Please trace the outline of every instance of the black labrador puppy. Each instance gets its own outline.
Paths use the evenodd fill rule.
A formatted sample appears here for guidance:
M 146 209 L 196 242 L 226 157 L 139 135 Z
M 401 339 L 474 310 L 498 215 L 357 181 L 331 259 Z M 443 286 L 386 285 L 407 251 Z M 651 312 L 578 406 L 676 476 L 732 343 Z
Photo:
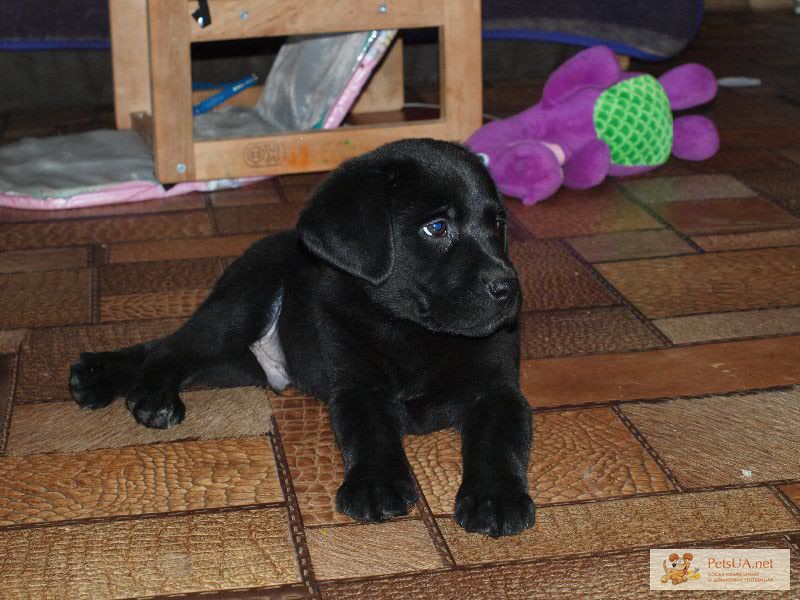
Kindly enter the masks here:
M 165 338 L 111 352 L 83 353 L 71 369 L 70 387 L 77 404 L 94 409 L 106 406 L 119 396 L 127 396 L 127 406 L 141 425 L 165 429 L 182 421 L 185 410 L 177 392 L 190 382 L 221 386 L 267 384 L 278 391 L 290 384 L 328 404 L 335 438 L 343 456 L 346 476 L 336 496 L 336 509 L 360 521 L 379 521 L 406 513 L 418 497 L 401 441 L 403 435 L 425 433 L 454 425 L 462 437 L 463 480 L 456 499 L 455 519 L 464 529 L 494 536 L 516 534 L 534 523 L 534 509 L 527 487 L 527 467 L 531 442 L 531 411 L 519 388 L 519 343 L 517 322 L 521 299 L 517 276 L 507 256 L 505 212 L 497 190 L 481 160 L 461 145 L 426 139 L 411 139 L 392 143 L 341 164 L 315 191 L 294 229 L 259 240 L 226 270 L 202 305 L 182 327 Z

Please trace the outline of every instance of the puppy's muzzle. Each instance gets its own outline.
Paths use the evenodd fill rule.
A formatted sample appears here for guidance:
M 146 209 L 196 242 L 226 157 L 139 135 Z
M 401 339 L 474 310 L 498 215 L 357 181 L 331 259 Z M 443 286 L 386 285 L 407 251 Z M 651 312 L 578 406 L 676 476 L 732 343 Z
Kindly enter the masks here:
M 518 282 L 516 278 L 510 277 L 501 277 L 496 279 L 491 280 L 486 283 L 486 288 L 491 297 L 498 302 L 505 302 L 517 292 Z

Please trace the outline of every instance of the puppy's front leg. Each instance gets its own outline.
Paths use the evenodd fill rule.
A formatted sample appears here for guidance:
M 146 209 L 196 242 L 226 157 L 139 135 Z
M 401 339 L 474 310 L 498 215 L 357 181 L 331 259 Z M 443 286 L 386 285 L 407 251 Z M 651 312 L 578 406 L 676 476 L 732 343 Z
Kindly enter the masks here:
M 528 493 L 527 470 L 531 441 L 531 409 L 519 390 L 502 390 L 478 399 L 470 408 L 460 426 L 462 440 L 463 480 L 456 498 L 454 519 L 467 531 L 481 533 L 494 537 L 517 534 L 534 524 L 534 506 Z
M 342 453 L 345 469 L 345 478 L 337 493 L 336 500 L 336 510 L 358 521 L 381 521 L 407 513 L 417 499 L 416 489 L 402 445 L 402 436 L 399 425 L 388 407 L 372 394 L 366 394 L 363 390 L 347 393 L 342 393 L 329 403 L 332 426 L 338 445 Z

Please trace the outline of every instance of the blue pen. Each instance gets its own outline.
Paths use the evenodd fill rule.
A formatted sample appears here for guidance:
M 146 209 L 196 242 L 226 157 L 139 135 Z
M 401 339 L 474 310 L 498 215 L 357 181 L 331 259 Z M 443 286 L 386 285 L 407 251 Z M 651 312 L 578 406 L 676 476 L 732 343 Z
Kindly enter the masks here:
M 193 107 L 192 111 L 195 116 L 209 111 L 231 97 L 239 93 L 245 89 L 254 85 L 258 82 L 258 77 L 252 73 L 251 75 L 233 83 L 224 85 L 221 91 L 203 100 Z

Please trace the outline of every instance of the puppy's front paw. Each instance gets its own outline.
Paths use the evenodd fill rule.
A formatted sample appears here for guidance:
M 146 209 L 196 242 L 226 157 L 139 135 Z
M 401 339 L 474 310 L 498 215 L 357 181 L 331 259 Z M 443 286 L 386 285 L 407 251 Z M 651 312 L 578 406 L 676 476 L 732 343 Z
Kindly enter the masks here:
M 118 394 L 118 387 L 119 373 L 113 358 L 113 353 L 86 353 L 81 354 L 80 359 L 71 365 L 70 370 L 69 387 L 74 400 L 82 407 L 94 410 L 104 407 L 110 404 Z
M 129 394 L 127 398 L 127 407 L 139 424 L 151 428 L 166 429 L 178 424 L 185 418 L 185 407 L 177 393 L 170 390 L 156 390 L 134 389 Z
M 384 473 L 363 473 L 351 472 L 339 488 L 336 497 L 336 510 L 351 517 L 356 521 L 369 522 L 379 522 L 398 516 L 406 514 L 417 499 L 417 491 L 409 473 L 405 473 L 392 477 Z
M 534 524 L 535 516 L 534 504 L 526 490 L 520 488 L 519 484 L 503 484 L 461 486 L 456 498 L 454 520 L 468 532 L 476 532 L 493 537 L 518 534 Z

